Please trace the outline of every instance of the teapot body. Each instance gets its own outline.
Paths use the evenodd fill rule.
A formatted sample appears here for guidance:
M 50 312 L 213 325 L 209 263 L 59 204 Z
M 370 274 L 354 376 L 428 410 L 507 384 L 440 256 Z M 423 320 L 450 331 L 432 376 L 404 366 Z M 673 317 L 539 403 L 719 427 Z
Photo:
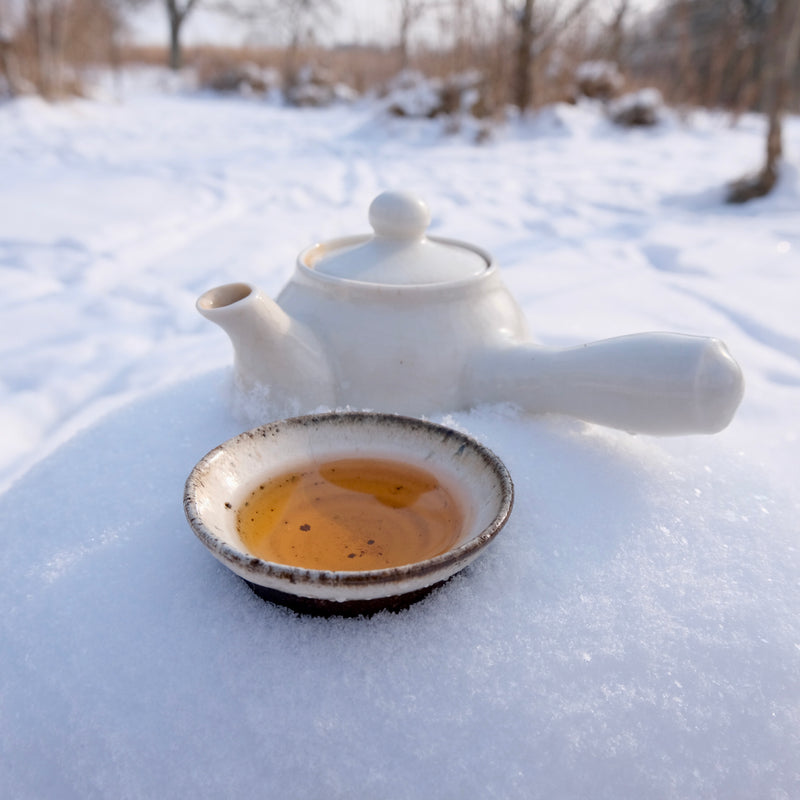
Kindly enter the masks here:
M 230 283 L 207 291 L 196 302 L 200 313 L 223 328 L 232 340 L 239 397 L 255 401 L 253 411 L 261 422 L 267 400 L 269 413 L 291 414 L 326 407 L 347 407 L 416 416 L 436 414 L 491 402 L 511 402 L 532 413 L 558 413 L 628 431 L 661 435 L 719 432 L 730 422 L 745 390 L 741 370 L 721 341 L 711 338 L 658 332 L 628 335 L 572 347 L 544 347 L 529 340 L 524 314 L 501 280 L 490 254 L 468 244 L 424 234 L 431 217 L 424 202 L 406 193 L 380 194 L 369 208 L 374 235 L 349 237 L 315 245 L 300 254 L 291 279 L 274 302 L 249 283 Z
M 305 252 L 298 260 L 295 273 L 276 300 L 286 314 L 312 332 L 325 353 L 335 386 L 334 404 L 414 415 L 434 414 L 445 408 L 460 409 L 472 404 L 466 377 L 477 354 L 527 339 L 527 325 L 522 311 L 503 283 L 494 264 L 489 259 L 483 272 L 460 280 L 437 283 L 390 285 L 338 278 L 316 271 Z

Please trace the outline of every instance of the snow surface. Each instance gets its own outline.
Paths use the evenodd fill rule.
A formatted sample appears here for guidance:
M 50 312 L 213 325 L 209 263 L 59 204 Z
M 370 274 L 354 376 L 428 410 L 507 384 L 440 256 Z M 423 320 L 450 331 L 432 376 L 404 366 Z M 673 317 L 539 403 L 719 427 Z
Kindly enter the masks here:
M 740 208 L 722 204 L 724 183 L 760 163 L 763 120 L 698 113 L 645 131 L 614 128 L 595 104 L 552 108 L 500 128 L 481 146 L 468 119 L 454 135 L 444 135 L 445 122 L 383 119 L 372 103 L 295 111 L 259 101 L 176 91 L 129 74 L 102 99 L 50 106 L 32 98 L 0 105 L 0 273 L 5 309 L 0 326 L 0 409 L 4 535 L 0 558 L 0 796 L 19 798 L 287 797 L 792 798 L 800 796 L 800 509 L 794 484 L 800 461 L 798 406 L 800 398 L 800 119 L 789 119 L 786 171 L 774 196 Z M 221 282 L 249 279 L 274 295 L 290 275 L 297 251 L 314 241 L 364 230 L 369 200 L 384 188 L 409 188 L 428 199 L 436 233 L 472 241 L 494 253 L 539 342 L 564 345 L 651 329 L 724 338 L 746 374 L 747 394 L 731 427 L 714 437 L 639 438 L 562 418 L 534 418 L 502 405 L 437 417 L 485 441 L 507 463 L 516 484 L 516 502 L 511 521 L 482 559 L 429 598 L 403 613 L 362 620 L 305 619 L 260 601 L 196 542 L 181 513 L 182 482 L 198 458 L 244 425 L 229 412 L 229 343 L 193 307 L 197 294 Z

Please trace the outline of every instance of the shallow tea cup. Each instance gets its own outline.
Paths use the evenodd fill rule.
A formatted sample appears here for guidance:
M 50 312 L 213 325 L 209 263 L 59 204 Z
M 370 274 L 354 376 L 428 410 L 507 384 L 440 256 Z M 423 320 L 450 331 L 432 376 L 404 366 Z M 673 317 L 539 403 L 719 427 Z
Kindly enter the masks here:
M 217 559 L 246 581 L 259 596 L 304 613 L 351 616 L 400 609 L 421 598 L 473 561 L 504 526 L 513 505 L 513 485 L 508 471 L 496 455 L 469 436 L 439 424 L 404 416 L 364 412 L 334 412 L 286 419 L 245 432 L 214 449 L 198 462 L 187 480 L 184 497 L 185 514 L 194 532 Z M 413 563 L 381 569 L 345 570 L 311 569 L 268 561 L 247 552 L 237 526 L 237 511 L 258 484 L 311 464 L 352 458 L 390 460 L 423 470 L 434 476 L 459 501 L 464 519 L 461 534 L 444 553 Z

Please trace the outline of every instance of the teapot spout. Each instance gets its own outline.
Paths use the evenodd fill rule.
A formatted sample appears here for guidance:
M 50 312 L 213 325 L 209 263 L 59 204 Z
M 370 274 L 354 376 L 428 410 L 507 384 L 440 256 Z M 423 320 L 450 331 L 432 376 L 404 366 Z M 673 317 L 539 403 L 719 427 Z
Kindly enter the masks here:
M 230 283 L 211 289 L 199 297 L 196 304 L 197 310 L 205 317 L 223 328 L 230 338 L 234 348 L 234 363 L 237 385 L 245 392 L 267 398 L 271 407 L 277 404 L 281 409 L 296 412 L 335 405 L 335 395 L 333 373 L 317 338 L 306 326 L 292 318 L 258 289 L 246 283 Z

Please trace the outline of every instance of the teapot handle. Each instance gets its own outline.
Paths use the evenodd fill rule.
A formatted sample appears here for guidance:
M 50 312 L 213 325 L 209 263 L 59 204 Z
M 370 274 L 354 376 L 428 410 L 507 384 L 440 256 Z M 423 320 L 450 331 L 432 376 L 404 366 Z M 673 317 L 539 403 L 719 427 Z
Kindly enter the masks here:
M 550 348 L 527 343 L 507 346 L 484 352 L 471 370 L 467 390 L 480 402 L 512 401 L 533 413 L 558 413 L 634 433 L 669 435 L 718 432 L 729 424 L 743 396 L 744 380 L 739 366 L 719 339 L 670 333 L 646 333 L 617 337 L 571 348 Z

